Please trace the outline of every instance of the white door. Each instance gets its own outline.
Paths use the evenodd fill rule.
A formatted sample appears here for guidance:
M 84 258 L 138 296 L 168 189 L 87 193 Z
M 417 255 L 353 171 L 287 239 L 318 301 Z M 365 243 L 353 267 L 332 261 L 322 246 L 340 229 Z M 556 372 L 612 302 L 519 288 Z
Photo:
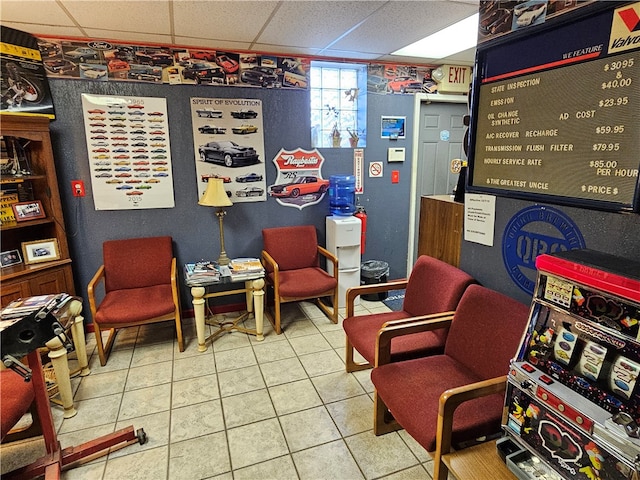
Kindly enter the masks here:
M 414 135 L 414 145 L 416 149 L 412 171 L 412 205 L 410 219 L 410 236 L 414 241 L 410 243 L 408 263 L 409 272 L 417 257 L 417 246 L 420 217 L 419 213 L 421 197 L 431 195 L 452 194 L 457 183 L 458 175 L 451 172 L 451 161 L 455 159 L 466 159 L 463 147 L 464 132 L 466 128 L 463 123 L 464 116 L 468 114 L 467 96 L 441 95 L 429 95 L 427 99 L 423 97 L 416 96 L 416 110 L 417 120 Z

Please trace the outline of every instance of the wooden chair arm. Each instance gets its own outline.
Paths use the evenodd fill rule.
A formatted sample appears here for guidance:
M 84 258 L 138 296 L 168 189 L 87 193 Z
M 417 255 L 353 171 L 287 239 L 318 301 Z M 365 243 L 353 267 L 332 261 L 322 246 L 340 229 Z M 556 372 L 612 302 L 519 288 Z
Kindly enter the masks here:
M 446 390 L 440 397 L 437 423 L 436 444 L 436 450 L 434 454 L 434 480 L 438 480 L 438 476 L 446 478 L 446 470 L 441 468 L 441 457 L 451 451 L 451 441 L 453 426 L 453 417 L 455 410 L 460 404 L 473 399 L 494 394 L 503 393 L 506 389 L 507 375 L 502 376 Z M 441 474 L 440 470 L 445 470 Z
M 338 258 L 328 250 L 318 245 L 317 249 L 319 254 L 321 255 L 331 262 L 333 266 L 333 276 L 337 278 L 338 268 Z
M 386 322 L 378 332 L 376 342 L 376 348 L 375 367 L 391 363 L 391 343 L 392 339 L 400 336 L 440 329 L 449 327 L 453 319 L 454 311 L 448 311 L 434 314 L 412 317 L 400 320 Z
M 271 255 L 266 251 L 262 249 L 261 257 L 262 263 L 265 269 L 268 278 L 269 273 L 273 273 L 274 279 L 273 284 L 277 295 L 279 283 L 279 265 Z
M 347 309 L 346 314 L 347 318 L 354 315 L 354 302 L 356 297 L 360 295 L 380 293 L 398 289 L 405 289 L 409 281 L 405 279 L 403 280 L 397 280 L 389 282 L 352 287 L 347 290 Z
M 173 256 L 171 266 L 171 279 L 172 293 L 174 304 L 177 305 L 180 311 L 180 296 L 177 279 L 177 260 Z
M 95 318 L 97 307 L 95 296 L 95 289 L 98 285 L 104 281 L 105 275 L 104 269 L 104 265 L 101 265 L 90 281 L 87 288 L 88 298 L 90 309 L 92 315 L 92 319 Z

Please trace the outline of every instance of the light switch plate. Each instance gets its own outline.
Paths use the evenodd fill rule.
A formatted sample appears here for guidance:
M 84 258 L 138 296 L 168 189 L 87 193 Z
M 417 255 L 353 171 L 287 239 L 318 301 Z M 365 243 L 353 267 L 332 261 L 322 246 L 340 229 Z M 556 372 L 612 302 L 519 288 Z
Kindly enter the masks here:
M 403 147 L 390 147 L 392 148 L 388 148 L 388 162 L 404 162 L 405 160 L 405 148 Z

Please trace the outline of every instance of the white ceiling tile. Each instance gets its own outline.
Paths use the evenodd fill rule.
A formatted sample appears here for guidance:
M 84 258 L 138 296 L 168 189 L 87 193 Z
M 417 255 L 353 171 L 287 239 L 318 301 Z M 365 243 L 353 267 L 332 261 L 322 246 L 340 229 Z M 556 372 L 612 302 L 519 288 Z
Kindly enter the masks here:
M 73 22 L 61 7 L 53 0 L 24 0 L 20 1 L 12 0 L 2 0 L 0 8 L 0 20 L 6 25 L 5 20 L 10 19 L 11 22 L 21 22 L 35 24 L 66 26 L 74 26 Z
M 171 22 L 169 4 L 167 0 L 135 0 L 129 1 L 117 0 L 88 1 L 84 0 L 63 0 L 63 4 L 76 21 L 85 28 L 93 28 L 125 32 L 170 34 Z
M 205 38 L 247 42 L 253 42 L 279 2 L 275 1 L 195 1 L 185 0 L 174 3 L 173 11 L 176 36 Z
M 232 50 L 245 51 L 250 49 L 250 43 L 246 42 L 236 42 L 224 40 L 198 39 L 200 38 L 185 37 L 175 36 L 175 44 L 179 46 L 218 50 Z
M 3 21 L 2 25 L 18 30 L 29 33 L 37 37 L 45 36 L 58 37 L 83 37 L 84 35 L 81 30 L 76 27 L 54 26 L 48 26 L 46 29 L 39 25 L 8 22 Z
M 373 13 L 385 3 L 381 1 L 324 1 L 320 2 L 290 1 L 284 1 L 281 6 L 276 16 L 268 25 L 258 39 L 259 43 L 305 47 L 316 47 L 323 48 L 329 45 L 350 29 Z
M 139 32 L 127 32 L 107 31 L 100 29 L 87 28 L 86 31 L 89 37 L 93 39 L 99 39 L 112 42 L 113 43 L 122 43 L 126 44 L 128 42 L 134 43 L 164 44 L 169 45 L 173 44 L 171 35 L 167 35 Z M 124 41 L 119 39 L 127 39 Z

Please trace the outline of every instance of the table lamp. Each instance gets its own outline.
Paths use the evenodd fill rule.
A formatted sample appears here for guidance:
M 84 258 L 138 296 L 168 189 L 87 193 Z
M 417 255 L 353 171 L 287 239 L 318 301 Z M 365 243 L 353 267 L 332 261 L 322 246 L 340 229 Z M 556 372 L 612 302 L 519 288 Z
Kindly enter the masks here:
M 224 241 L 223 218 L 226 214 L 226 212 L 223 207 L 231 206 L 232 203 L 224 189 L 223 180 L 219 178 L 210 178 L 205 192 L 198 202 L 198 205 L 215 207 L 217 208 L 216 215 L 219 219 L 220 241 L 221 252 L 217 261 L 219 265 L 227 265 L 231 262 L 225 251 Z

